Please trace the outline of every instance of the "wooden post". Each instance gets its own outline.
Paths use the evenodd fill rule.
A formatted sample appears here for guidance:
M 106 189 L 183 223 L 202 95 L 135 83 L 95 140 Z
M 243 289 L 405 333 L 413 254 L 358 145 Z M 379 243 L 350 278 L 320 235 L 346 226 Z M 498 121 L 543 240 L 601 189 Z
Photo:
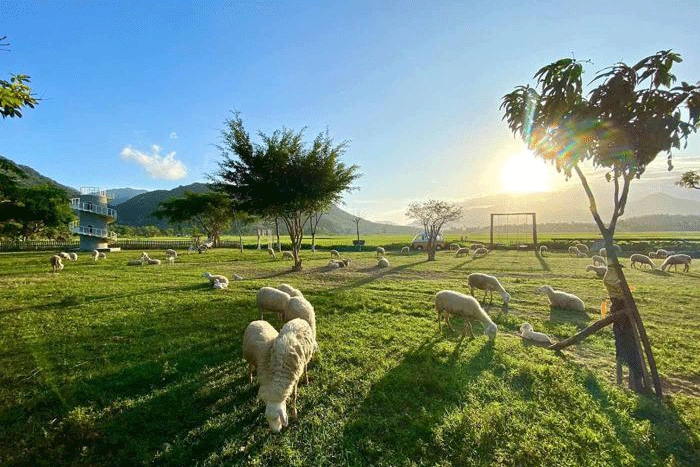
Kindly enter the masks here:
M 537 232 L 536 221 L 536 213 L 532 213 L 533 225 L 533 247 L 536 253 L 537 253 L 538 249 Z
M 493 227 L 494 221 L 494 216 L 493 212 L 490 216 L 490 221 L 491 219 L 490 226 L 490 244 L 493 245 L 493 239 L 494 231 Z

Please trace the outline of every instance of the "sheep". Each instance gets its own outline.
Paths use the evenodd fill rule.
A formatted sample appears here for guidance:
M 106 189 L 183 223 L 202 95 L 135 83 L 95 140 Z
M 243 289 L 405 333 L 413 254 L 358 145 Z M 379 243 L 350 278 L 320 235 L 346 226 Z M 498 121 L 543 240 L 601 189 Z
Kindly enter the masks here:
M 143 257 L 138 258 L 140 259 L 136 259 L 128 260 L 127 263 L 128 266 L 141 266 L 144 264 L 144 260 Z
M 657 259 L 657 255 L 656 252 L 652 251 L 650 251 L 647 256 L 650 258 L 652 258 Z
M 222 284 L 226 284 L 222 286 L 219 286 L 219 288 L 224 288 L 228 286 L 229 281 L 226 277 L 222 275 L 211 274 L 208 272 L 202 273 L 202 277 L 207 278 L 213 287 L 217 281 Z
M 334 257 L 340 258 L 340 255 L 338 251 L 334 249 L 332 249 L 331 251 L 330 249 L 330 254 L 331 258 L 335 258 Z
M 593 255 L 592 258 L 593 266 L 602 265 L 606 266 L 607 264 L 607 260 L 605 256 L 599 255 Z
M 493 300 L 493 291 L 497 291 L 502 297 L 505 304 L 509 303 L 510 299 L 510 295 L 505 290 L 496 277 L 481 273 L 472 273 L 467 277 L 471 295 L 474 296 L 474 289 L 485 290 L 484 298 L 481 300 L 485 302 L 486 295 L 490 293 L 490 304 Z
M 574 257 L 578 257 L 581 252 L 580 251 L 577 247 L 573 246 L 570 246 L 568 249 L 569 254 Z
M 583 252 L 579 252 L 577 256 L 577 257 L 582 258 L 586 258 L 587 256 L 587 254 Z
M 104 252 L 99 252 L 98 255 L 99 259 L 106 259 L 106 253 Z
M 93 250 L 93 252 L 91 253 L 93 260 L 93 261 L 97 261 L 99 257 L 99 253 L 101 253 L 97 250 Z
M 332 269 L 336 269 L 340 267 L 338 262 L 335 260 L 331 259 L 327 265 L 327 268 Z
M 223 289 L 228 287 L 228 281 L 224 282 L 220 281 L 217 277 L 217 279 L 215 279 L 213 285 L 212 283 L 212 288 L 215 289 Z
M 688 272 L 691 262 L 691 258 L 689 255 L 681 254 L 675 254 L 667 257 L 664 261 L 661 266 L 661 270 L 663 271 L 673 265 L 675 270 L 677 271 L 677 264 L 683 264 L 684 266 L 683 272 Z
M 177 257 L 173 256 L 167 256 L 166 259 L 170 264 L 173 264 L 175 262 L 175 258 Z
M 288 422 L 286 407 L 287 400 L 291 397 L 290 414 L 293 419 L 297 417 L 296 403 L 298 382 L 312 356 L 316 346 L 309 323 L 297 317 L 285 324 L 273 342 L 269 354 L 269 363 L 258 368 L 258 377 L 261 383 L 257 397 L 266 403 L 265 417 L 272 431 L 278 433 Z M 266 374 L 261 378 L 261 368 Z
M 377 257 L 383 257 L 386 253 L 385 254 L 385 249 L 382 247 L 377 247 L 376 252 Z
M 655 257 L 659 259 L 664 259 L 673 254 L 674 253 L 667 250 L 662 249 L 658 249 L 656 252 L 656 253 Z
M 449 249 L 452 251 L 456 251 L 460 249 L 461 247 L 462 246 L 457 243 L 453 243 L 449 245 Z
M 480 248 L 485 248 L 484 244 L 476 243 L 470 245 L 470 249 L 477 250 Z
M 305 319 L 311 328 L 313 337 L 315 342 L 316 336 L 316 326 L 314 306 L 302 296 L 291 296 L 281 317 L 281 321 L 286 322 L 293 320 L 292 319 L 298 318 Z
M 489 250 L 483 247 L 479 247 L 481 248 L 476 249 L 473 254 L 473 258 L 477 258 L 479 257 L 486 256 L 489 252 Z
M 578 243 L 574 245 L 580 252 L 584 253 L 588 253 L 589 249 L 587 245 L 580 243 Z
M 290 297 L 290 294 L 272 287 L 261 287 L 256 294 L 256 301 L 260 316 L 262 320 L 264 310 L 276 312 L 279 316 L 283 315 Z
M 382 256 L 378 260 L 377 266 L 380 268 L 385 268 L 390 267 L 390 265 L 389 260 Z
M 496 325 L 481 307 L 475 298 L 452 290 L 442 290 L 435 295 L 435 306 L 439 328 L 441 332 L 441 321 L 443 318 L 450 328 L 454 331 L 449 320 L 449 315 L 460 316 L 464 318 L 464 324 L 463 335 L 465 335 L 468 328 L 470 336 L 474 337 L 470 320 L 477 320 L 481 322 L 484 327 L 484 332 L 488 337 L 491 342 L 495 339 L 498 329 Z
M 566 309 L 583 312 L 585 309 L 584 302 L 575 295 L 561 291 L 555 290 L 550 285 L 543 285 L 537 289 L 537 293 L 545 293 L 548 297 L 551 306 L 562 309 Z
M 239 281 L 239 280 L 243 280 L 243 276 L 237 274 L 233 274 L 232 276 L 234 280 Z
M 278 334 L 274 327 L 267 322 L 262 320 L 251 321 L 244 331 L 242 349 L 243 356 L 248 364 L 248 371 L 249 381 L 253 383 L 253 371 L 258 368 L 258 378 L 265 377 L 269 375 L 267 368 L 261 368 L 269 362 L 269 356 L 272 345 Z
M 620 255 L 622 251 L 620 246 L 615 244 L 613 244 L 613 248 L 615 251 L 615 253 L 616 255 Z M 604 247 L 599 250 L 599 255 L 605 257 L 607 257 L 607 251 L 605 247 Z
M 526 322 L 521 325 L 520 330 L 520 336 L 526 339 L 532 340 L 543 343 L 551 344 L 553 343 L 549 336 L 543 333 L 533 331 L 532 325 Z
M 70 256 L 69 253 L 65 252 L 61 252 L 57 254 L 63 259 L 70 260 Z
M 299 297 L 303 297 L 303 295 L 301 291 L 288 284 L 283 283 L 276 287 L 276 289 L 280 290 L 286 293 L 291 297 L 297 296 Z
M 288 258 L 293 260 L 293 255 L 291 251 L 283 251 L 282 254 L 282 259 Z
M 269 255 L 272 259 L 276 259 L 276 255 L 274 249 L 268 246 L 267 251 Z
M 469 248 L 459 248 L 456 252 L 455 257 L 459 257 L 466 254 L 468 257 L 470 252 Z
M 329 266 L 333 267 L 334 268 L 342 268 L 347 266 L 347 264 L 345 260 L 339 259 L 331 259 L 329 262 Z
M 63 269 L 64 266 L 60 255 L 52 255 L 50 258 L 50 263 L 52 267 L 52 272 L 56 273 L 57 272 Z
M 652 270 L 657 268 L 656 267 L 649 257 L 641 254 L 633 254 L 630 256 L 631 266 L 633 268 L 634 268 L 636 263 L 646 264 L 650 266 Z
M 540 256 L 544 256 L 545 255 L 543 254 L 548 252 L 548 247 L 545 245 L 541 245 L 539 248 L 539 252 Z
M 207 244 L 203 244 L 196 248 L 199 254 L 205 253 L 208 251 L 209 247 Z
M 142 256 L 141 257 L 142 261 L 146 264 L 153 265 L 160 265 L 161 261 L 158 259 L 154 259 L 150 258 L 148 254 L 146 252 L 142 252 Z
M 404 246 L 403 248 L 402 246 L 401 253 L 403 255 L 408 255 L 409 253 L 410 247 L 408 246 Z
M 607 266 L 588 265 L 586 269 L 586 271 L 592 271 L 596 273 L 598 278 L 603 278 L 607 272 Z
M 77 261 L 78 257 L 77 253 L 73 252 L 72 251 L 69 255 L 71 261 Z
M 176 250 L 172 249 L 167 249 L 166 248 L 165 253 L 166 258 L 172 257 L 176 257 L 178 256 Z

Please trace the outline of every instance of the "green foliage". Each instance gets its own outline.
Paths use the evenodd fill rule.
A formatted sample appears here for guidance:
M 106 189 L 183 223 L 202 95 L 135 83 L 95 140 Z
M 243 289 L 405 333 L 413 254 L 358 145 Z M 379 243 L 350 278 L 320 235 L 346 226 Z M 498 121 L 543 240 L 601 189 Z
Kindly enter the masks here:
M 18 240 L 26 240 L 42 236 L 47 237 L 65 237 L 68 224 L 75 218 L 65 191 L 58 187 L 50 185 L 18 188 L 15 199 L 0 203 L 0 224 L 2 228 L 2 235 Z
M 676 184 L 677 185 L 685 188 L 696 189 L 700 189 L 700 176 L 697 172 L 693 171 L 688 171 L 683 174 L 681 178 Z
M 460 219 L 462 214 L 462 209 L 451 203 L 435 200 L 431 200 L 424 202 L 415 202 L 410 204 L 405 215 L 412 219 L 419 221 L 423 226 L 423 231 L 427 236 L 427 244 L 426 249 L 429 261 L 435 261 L 436 240 L 439 234 L 445 224 Z
M 33 108 L 39 102 L 36 98 L 32 96 L 32 91 L 29 85 L 30 80 L 29 76 L 22 74 L 12 74 L 9 82 L 5 80 L 0 80 L 0 114 L 4 118 L 22 117 L 20 110 L 25 107 Z M 6 36 L 0 37 L 0 42 L 6 39 Z M 4 44 L 0 43 L 0 46 L 6 46 L 9 44 Z
M 173 198 L 159 203 L 159 209 L 152 213 L 157 218 L 166 218 L 171 223 L 175 224 L 190 223 L 201 230 L 216 243 L 223 232 L 228 228 L 232 221 L 235 213 L 230 200 L 225 194 L 217 192 L 197 193 L 185 191 L 183 198 Z

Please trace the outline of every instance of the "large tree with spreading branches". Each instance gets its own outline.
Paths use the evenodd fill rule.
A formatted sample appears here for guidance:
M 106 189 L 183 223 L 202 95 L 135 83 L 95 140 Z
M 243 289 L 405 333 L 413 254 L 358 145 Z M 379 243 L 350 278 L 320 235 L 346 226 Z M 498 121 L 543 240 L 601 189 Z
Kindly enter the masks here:
M 415 202 L 410 204 L 406 213 L 407 217 L 416 220 L 422 224 L 427 241 L 426 251 L 428 255 L 428 261 L 435 261 L 436 247 L 436 241 L 442 229 L 447 223 L 455 221 L 461 218 L 462 214 L 462 209 L 449 202 L 434 200 L 430 200 L 425 202 Z
M 534 75 L 535 86 L 519 86 L 503 97 L 501 108 L 511 130 L 522 138 L 536 155 L 552 163 L 567 179 L 575 175 L 580 181 L 589 203 L 590 211 L 603 237 L 609 256 L 609 268 L 604 283 L 609 292 L 612 304 L 610 315 L 557 347 L 579 341 L 599 328 L 612 323 L 615 336 L 619 381 L 621 377 L 621 361 L 630 368 L 630 387 L 637 391 L 651 390 L 652 379 L 657 394 L 661 396 L 661 389 L 650 345 L 635 303 L 612 245 L 617 222 L 624 213 L 632 181 L 642 176 L 647 166 L 661 153 L 667 154 L 668 168 L 672 169 L 672 150 L 685 147 L 689 135 L 696 131 L 700 114 L 700 87 L 684 82 L 675 86 L 676 78 L 671 72 L 673 65 L 681 61 L 681 56 L 667 49 L 645 58 L 633 65 L 618 63 L 597 72 L 591 83 L 597 85 L 584 94 L 583 77 L 583 63 L 571 58 L 562 59 L 542 68 Z M 594 195 L 581 167 L 586 162 L 603 173 L 612 188 L 614 205 L 610 220 L 606 224 L 598 211 Z M 644 361 L 645 356 L 649 365 L 649 371 Z
M 339 160 L 345 152 L 348 143 L 335 144 L 327 132 L 321 133 L 309 144 L 303 143 L 303 131 L 295 132 L 288 129 L 277 130 L 270 135 L 259 132 L 261 143 L 254 143 L 245 128 L 240 115 L 236 113 L 234 118 L 226 120 L 226 127 L 222 132 L 223 142 L 219 145 L 223 158 L 215 177 L 217 189 L 229 195 L 235 208 L 266 218 L 279 218 L 285 225 L 290 238 L 294 260 L 294 270 L 302 270 L 302 260 L 299 254 L 306 224 L 314 213 L 327 210 L 332 204 L 340 202 L 343 193 L 354 188 L 352 184 L 359 176 L 356 165 L 347 166 Z

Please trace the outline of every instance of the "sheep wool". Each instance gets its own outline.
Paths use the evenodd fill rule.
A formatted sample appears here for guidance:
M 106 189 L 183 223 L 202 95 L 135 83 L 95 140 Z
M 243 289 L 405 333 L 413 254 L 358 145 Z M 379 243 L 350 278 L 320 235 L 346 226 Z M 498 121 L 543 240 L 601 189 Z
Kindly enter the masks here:
M 683 272 L 688 272 L 690 267 L 691 262 L 691 258 L 689 255 L 681 254 L 675 254 L 667 257 L 664 261 L 661 266 L 661 270 L 663 271 L 673 265 L 675 270 L 677 270 L 677 265 L 681 264 L 684 265 Z
M 390 265 L 389 260 L 382 256 L 378 260 L 378 264 L 377 264 L 379 268 L 385 268 L 390 267 Z
M 277 289 L 282 291 L 286 293 L 291 297 L 296 297 L 294 296 L 303 297 L 303 295 L 301 291 L 288 284 L 284 283 L 276 287 Z
M 205 272 L 201 276 L 209 280 L 210 284 L 214 287 L 217 281 L 221 284 L 225 284 L 226 285 L 221 285 L 217 288 L 224 288 L 228 286 L 229 282 L 228 278 L 222 275 L 210 274 L 209 272 Z
M 283 251 L 282 254 L 282 259 L 293 259 L 293 256 L 291 251 Z
M 70 260 L 73 261 L 77 261 L 78 258 L 77 253 L 73 252 L 71 252 L 70 254 L 69 252 Z
M 403 255 L 408 255 L 409 253 L 409 248 L 408 246 L 404 246 L 403 248 L 402 246 L 401 253 Z
M 634 268 L 636 263 L 644 264 L 649 265 L 651 269 L 656 269 L 655 265 L 648 256 L 640 254 L 632 254 L 630 257 L 631 267 Z
M 316 331 L 315 310 L 311 303 L 301 296 L 292 296 L 288 302 L 281 321 L 287 322 L 296 318 L 300 318 L 306 321 L 310 326 L 314 340 L 316 339 Z
M 474 295 L 474 289 L 477 289 L 485 291 L 483 302 L 486 298 L 486 294 L 490 294 L 491 303 L 493 300 L 493 292 L 495 291 L 499 293 L 506 304 L 510 302 L 510 296 L 495 276 L 493 276 L 481 273 L 473 273 L 468 276 L 468 283 L 470 287 L 470 292 L 473 297 Z
M 287 303 L 291 296 L 287 293 L 272 287 L 261 287 L 256 294 L 256 301 L 261 320 L 263 316 L 263 311 L 269 311 L 276 312 L 278 316 L 282 316 L 286 309 Z
M 248 373 L 250 382 L 253 382 L 253 371 L 258 368 L 258 379 L 269 376 L 269 372 L 266 367 L 269 363 L 269 354 L 273 343 L 278 334 L 274 327 L 267 322 L 262 320 L 257 320 L 250 323 L 246 328 L 244 332 L 242 348 L 244 358 L 248 364 Z M 261 385 L 264 382 L 260 381 Z
M 588 265 L 586 269 L 586 271 L 592 271 L 596 273 L 598 278 L 603 278 L 607 272 L 607 266 Z
M 377 256 L 383 256 L 387 253 L 385 253 L 385 249 L 382 247 L 377 247 L 376 252 Z
M 464 325 L 463 334 L 465 336 L 468 328 L 471 337 L 474 337 L 470 321 L 475 320 L 481 322 L 484 327 L 484 332 L 492 342 L 495 339 L 498 329 L 496 325 L 481 307 L 475 298 L 455 291 L 447 290 L 442 290 L 435 295 L 435 307 L 437 314 L 439 329 L 441 329 L 441 321 L 443 318 L 450 328 L 454 330 L 449 321 L 449 315 L 459 316 L 464 318 Z
M 520 336 L 526 339 L 549 344 L 553 343 L 550 337 L 543 333 L 533 331 L 532 325 L 526 322 L 521 325 L 520 330 Z
M 470 252 L 469 248 L 459 248 L 456 252 L 455 257 L 459 257 L 463 255 L 469 256 L 469 252 Z
M 340 255 L 338 251 L 334 249 L 333 248 L 330 252 L 331 258 L 338 257 L 336 258 L 340 258 Z
M 52 272 L 57 272 L 62 270 L 64 266 L 62 263 L 62 260 L 60 255 L 52 255 L 50 258 L 50 263 L 52 267 Z
M 547 295 L 551 306 L 557 308 L 583 312 L 585 309 L 584 303 L 581 299 L 574 295 L 566 292 L 555 290 L 550 285 L 543 285 L 537 289 L 537 293 L 543 293 Z

